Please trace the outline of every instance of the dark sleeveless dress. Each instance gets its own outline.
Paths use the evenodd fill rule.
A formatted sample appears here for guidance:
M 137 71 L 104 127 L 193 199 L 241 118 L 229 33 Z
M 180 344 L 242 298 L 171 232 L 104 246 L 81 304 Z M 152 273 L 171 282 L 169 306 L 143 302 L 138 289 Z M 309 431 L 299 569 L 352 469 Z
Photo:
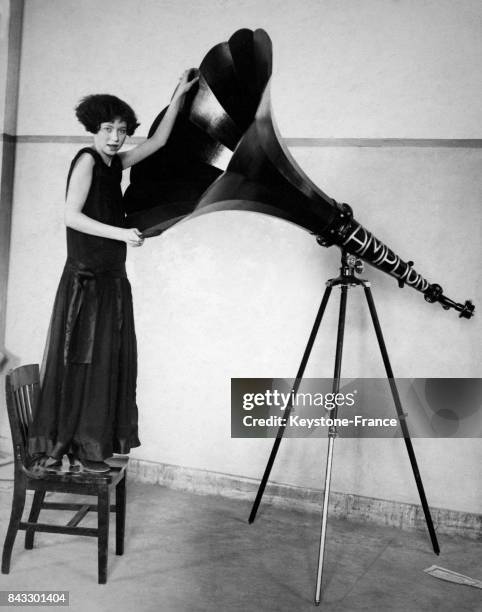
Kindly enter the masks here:
M 137 355 L 132 303 L 131 288 L 125 272 L 126 243 L 91 235 L 67 228 L 67 259 L 56 295 L 41 371 L 41 388 L 38 406 L 29 433 L 29 454 L 46 453 L 57 458 L 68 452 L 73 452 L 78 458 L 101 462 L 115 453 L 128 453 L 131 448 L 140 445 L 137 426 L 138 414 L 136 400 Z M 120 183 L 122 172 L 121 160 L 117 155 L 113 157 L 111 167 L 106 165 L 99 154 L 93 148 L 84 148 L 78 152 L 71 164 L 67 182 L 67 189 L 75 163 L 82 154 L 91 154 L 95 161 L 91 186 L 82 213 L 103 223 L 120 227 L 125 226 Z

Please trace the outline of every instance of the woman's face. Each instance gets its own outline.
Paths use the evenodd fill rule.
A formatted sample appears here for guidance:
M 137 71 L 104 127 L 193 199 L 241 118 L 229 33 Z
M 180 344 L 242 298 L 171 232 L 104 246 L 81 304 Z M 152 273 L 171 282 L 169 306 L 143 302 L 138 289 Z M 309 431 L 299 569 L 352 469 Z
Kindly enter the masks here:
M 120 150 L 125 140 L 127 133 L 127 123 L 124 121 L 117 118 L 111 121 L 101 123 L 98 131 L 94 136 L 94 144 L 97 151 L 108 161 Z

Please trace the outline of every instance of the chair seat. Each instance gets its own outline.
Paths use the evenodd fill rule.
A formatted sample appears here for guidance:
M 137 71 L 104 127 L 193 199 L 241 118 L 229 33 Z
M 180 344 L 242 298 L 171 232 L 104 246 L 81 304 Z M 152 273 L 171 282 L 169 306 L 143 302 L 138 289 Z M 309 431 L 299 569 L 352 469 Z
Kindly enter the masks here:
M 62 469 L 34 469 L 24 468 L 24 472 L 29 480 L 70 484 L 79 486 L 88 485 L 96 486 L 97 485 L 115 485 L 123 476 L 123 472 L 127 467 L 128 461 L 128 457 L 114 457 L 105 461 L 112 469 L 108 472 L 98 473 L 85 471 L 81 468 L 68 470 Z

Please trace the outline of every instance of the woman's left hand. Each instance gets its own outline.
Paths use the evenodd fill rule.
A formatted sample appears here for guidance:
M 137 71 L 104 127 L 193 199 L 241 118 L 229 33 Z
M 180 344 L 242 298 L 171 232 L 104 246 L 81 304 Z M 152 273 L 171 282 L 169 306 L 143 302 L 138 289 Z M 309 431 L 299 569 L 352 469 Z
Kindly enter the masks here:
M 183 97 L 199 79 L 198 70 L 194 68 L 192 68 L 184 71 L 179 80 L 179 82 L 173 94 L 172 100 L 179 100 L 183 98 Z

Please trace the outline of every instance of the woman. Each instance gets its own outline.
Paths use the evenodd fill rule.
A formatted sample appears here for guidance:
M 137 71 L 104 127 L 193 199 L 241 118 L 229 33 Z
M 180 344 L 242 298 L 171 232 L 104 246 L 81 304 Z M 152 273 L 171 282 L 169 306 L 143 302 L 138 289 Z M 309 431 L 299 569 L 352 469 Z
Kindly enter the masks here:
M 104 472 L 110 469 L 105 460 L 115 452 L 124 454 L 138 445 L 136 391 L 137 361 L 131 290 L 125 271 L 126 245 L 141 246 L 144 240 L 138 229 L 125 228 L 120 182 L 123 170 L 139 162 L 160 148 L 167 142 L 185 95 L 198 79 L 188 77 L 193 71 L 184 71 L 162 121 L 152 137 L 128 151 L 119 152 L 127 135 L 133 134 L 138 125 L 135 113 L 127 104 L 115 96 L 100 94 L 88 96 L 82 100 L 76 109 L 77 118 L 93 136 L 92 146 L 81 149 L 73 159 L 67 179 L 65 217 L 67 229 L 67 260 L 56 295 L 42 367 L 40 398 L 29 433 L 29 449 L 34 465 L 54 469 L 60 466 L 65 452 L 78 458 L 86 471 Z

